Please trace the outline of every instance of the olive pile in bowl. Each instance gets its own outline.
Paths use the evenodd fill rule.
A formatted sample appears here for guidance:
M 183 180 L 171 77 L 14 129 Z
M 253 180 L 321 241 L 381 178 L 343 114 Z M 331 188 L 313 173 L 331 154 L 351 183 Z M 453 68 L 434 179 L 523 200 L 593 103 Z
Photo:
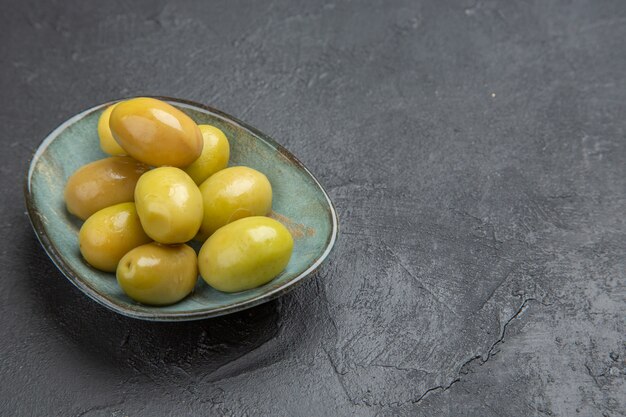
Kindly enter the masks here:
M 97 123 L 100 146 L 110 157 L 87 164 L 72 174 L 66 183 L 64 195 L 67 211 L 84 221 L 78 236 L 80 251 L 86 262 L 96 269 L 116 274 L 119 285 L 128 296 L 138 302 L 151 305 L 166 305 L 178 302 L 191 293 L 200 275 L 208 285 L 222 292 L 237 292 L 257 287 L 270 281 L 282 272 L 289 262 L 293 248 L 293 237 L 279 221 L 266 217 L 272 208 L 272 186 L 263 173 L 245 166 L 228 167 L 230 149 L 228 139 L 220 129 L 209 125 L 198 125 L 186 114 L 165 102 L 152 98 L 134 98 L 114 104 L 105 110 Z M 191 239 L 203 243 L 198 255 L 188 244 Z

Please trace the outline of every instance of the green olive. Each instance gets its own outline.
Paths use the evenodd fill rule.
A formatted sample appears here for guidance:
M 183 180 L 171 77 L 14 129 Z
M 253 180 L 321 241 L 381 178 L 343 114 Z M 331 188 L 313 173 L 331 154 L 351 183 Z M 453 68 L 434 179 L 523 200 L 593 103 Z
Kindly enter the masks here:
M 125 150 L 114 140 L 109 124 L 110 116 L 113 109 L 117 104 L 117 103 L 106 108 L 99 119 L 97 128 L 100 142 L 100 146 L 103 152 L 110 155 L 117 156 L 126 154 Z
M 203 215 L 202 202 L 202 197 L 198 188 L 191 178 L 181 169 L 173 167 L 160 167 L 145 173 L 138 181 L 135 191 L 135 200 L 138 214 L 144 229 L 151 238 L 159 243 L 170 244 L 181 243 L 191 240 L 197 233 L 201 224 Z
M 153 98 L 135 98 L 117 104 L 110 115 L 109 125 L 114 138 L 129 155 L 140 161 L 153 166 L 165 166 L 186 167 L 200 157 L 203 146 L 202 134 L 194 121 L 184 113 L 171 105 Z
M 198 125 L 204 141 L 202 153 L 200 157 L 189 166 L 185 170 L 198 186 L 213 174 L 225 168 L 228 163 L 230 152 L 229 143 L 226 137 L 222 131 L 216 127 L 209 125 Z
M 107 158 L 90 163 L 77 170 L 68 180 L 64 192 L 64 198 L 69 212 L 84 220 L 100 209 L 124 202 L 132 202 L 134 198 L 134 191 L 137 181 L 144 172 L 148 171 L 149 167 L 129 157 L 121 156 Z
M 176 303 L 191 293 L 196 283 L 198 275 L 196 254 L 192 248 L 186 245 L 166 246 L 155 243 L 150 243 L 136 248 L 127 253 L 120 261 L 117 270 L 117 280 L 121 288 L 130 298 L 141 303 L 152 305 L 166 305 Z
M 224 169 L 214 174 L 200 185 L 204 206 L 204 214 L 199 237 L 206 238 L 221 227 L 233 221 L 246 217 L 267 215 L 271 211 L 272 195 L 272 189 L 270 183 L 265 175 L 251 168 L 240 166 Z
M 126 202 L 102 209 L 88 218 L 82 226 L 79 233 L 79 244 L 81 253 L 86 261 L 95 268 L 109 272 L 114 272 L 120 260 L 127 252 L 136 247 L 147 243 L 151 240 L 143 230 L 136 212 L 135 204 L 131 202 Z
M 218 290 L 226 292 L 236 292 L 257 287 L 270 281 L 278 275 L 287 265 L 291 257 L 293 246 L 293 239 L 290 233 L 282 224 L 275 220 L 267 217 L 256 216 L 237 220 L 217 230 L 203 245 L 198 255 L 199 271 L 204 280 L 211 286 Z

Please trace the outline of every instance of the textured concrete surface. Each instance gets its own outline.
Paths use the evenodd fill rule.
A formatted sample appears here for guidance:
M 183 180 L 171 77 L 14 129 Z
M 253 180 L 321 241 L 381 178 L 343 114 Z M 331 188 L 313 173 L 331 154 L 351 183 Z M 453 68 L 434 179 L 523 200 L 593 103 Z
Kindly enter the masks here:
M 2 184 L 0 278 L 0 415 L 124 416 L 251 415 L 300 416 L 354 415 L 367 416 L 617 416 L 626 414 L 626 7 L 624 1 L 354 1 L 190 2 L 136 1 L 86 2 L 74 1 L 2 2 L 0 17 L 0 103 Z M 160 94 L 192 99 L 218 107 L 267 132 L 301 158 L 329 190 L 341 218 L 341 235 L 331 261 L 305 285 L 277 301 L 233 316 L 185 324 L 147 323 L 119 317 L 85 298 L 58 273 L 37 243 L 24 212 L 21 184 L 29 155 L 46 133 L 80 110 L 105 100 L 140 94 Z

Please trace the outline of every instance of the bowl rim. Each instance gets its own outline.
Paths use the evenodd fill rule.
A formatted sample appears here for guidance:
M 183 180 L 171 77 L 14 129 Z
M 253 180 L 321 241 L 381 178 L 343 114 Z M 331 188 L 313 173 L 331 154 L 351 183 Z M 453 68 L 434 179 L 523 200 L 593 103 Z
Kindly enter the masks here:
M 45 136 L 29 159 L 24 185 L 24 193 L 28 217 L 36 236 L 44 250 L 53 263 L 70 282 L 90 298 L 111 310 L 126 317 L 152 321 L 188 321 L 216 317 L 244 310 L 272 300 L 292 290 L 306 278 L 313 275 L 330 254 L 336 242 L 339 231 L 339 224 L 336 210 L 328 194 L 315 176 L 288 150 L 266 134 L 242 121 L 216 108 L 189 100 L 165 96 L 153 96 L 147 95 L 142 97 L 150 97 L 191 109 L 199 109 L 207 111 L 224 120 L 235 124 L 266 142 L 277 150 L 280 154 L 309 175 L 325 197 L 332 222 L 332 229 L 327 239 L 324 252 L 302 272 L 292 279 L 253 298 L 217 308 L 177 312 L 149 312 L 131 309 L 120 305 L 101 294 L 89 285 L 85 281 L 65 260 L 59 252 L 45 229 L 40 213 L 34 201 L 31 182 L 35 167 L 50 144 L 67 128 L 88 115 L 104 107 L 133 97 L 127 97 L 110 101 L 88 108 L 69 118 Z

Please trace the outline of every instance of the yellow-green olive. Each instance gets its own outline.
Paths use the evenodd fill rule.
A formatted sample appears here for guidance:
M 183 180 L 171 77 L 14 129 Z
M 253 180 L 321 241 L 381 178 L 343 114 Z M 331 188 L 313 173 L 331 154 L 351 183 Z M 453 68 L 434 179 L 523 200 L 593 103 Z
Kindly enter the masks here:
M 149 167 L 129 157 L 123 156 L 116 156 L 107 158 L 90 163 L 80 168 L 68 179 L 64 193 L 64 198 L 69 212 L 84 220 L 100 209 L 124 202 L 132 202 L 134 198 L 134 191 L 137 181 L 144 172 L 148 171 Z
M 88 218 L 82 226 L 79 233 L 79 244 L 81 253 L 86 261 L 95 268 L 109 272 L 114 272 L 121 258 L 130 250 L 151 241 L 143 230 L 136 212 L 135 204 L 131 202 L 126 202 L 102 209 Z
M 114 138 L 128 154 L 138 160 L 150 165 L 157 166 L 165 165 L 179 167 L 186 167 L 196 160 L 201 154 L 203 145 L 202 135 L 196 123 L 187 115 L 173 106 L 159 100 L 151 98 L 135 98 L 117 104 L 111 113 L 109 125 Z
M 204 280 L 215 289 L 226 292 L 235 292 L 257 287 L 270 281 L 278 275 L 287 265 L 291 257 L 293 246 L 293 239 L 290 233 L 282 224 L 275 220 L 267 217 L 257 216 L 237 220 L 217 230 L 203 245 L 198 256 L 199 271 Z
M 117 103 L 106 108 L 99 118 L 97 130 L 99 138 L 100 146 L 103 152 L 110 155 L 117 156 L 127 154 L 122 147 L 114 139 L 110 129 L 109 122 L 111 113 L 113 109 L 117 104 Z
M 224 133 L 216 127 L 209 125 L 198 125 L 204 141 L 202 153 L 200 157 L 189 166 L 185 170 L 198 186 L 211 175 L 225 168 L 228 163 L 230 152 L 229 143 Z
M 192 248 L 186 245 L 166 246 L 155 243 L 150 243 L 136 248 L 127 253 L 120 261 L 117 270 L 117 281 L 124 292 L 131 298 L 141 303 L 152 305 L 166 305 L 176 303 L 191 293 L 196 283 L 198 275 L 196 254 Z
M 271 211 L 272 195 L 272 189 L 270 183 L 265 175 L 251 168 L 239 166 L 224 169 L 214 174 L 201 184 L 200 189 L 202 195 L 204 207 L 204 214 L 199 237 L 206 238 L 221 227 L 233 221 L 246 217 L 267 215 Z
M 155 241 L 166 244 L 182 243 L 191 240 L 197 233 L 201 224 L 203 215 L 202 202 L 202 197 L 198 188 L 191 178 L 181 169 L 173 167 L 160 167 L 145 173 L 139 180 L 135 189 L 135 200 L 139 217 L 146 233 Z

